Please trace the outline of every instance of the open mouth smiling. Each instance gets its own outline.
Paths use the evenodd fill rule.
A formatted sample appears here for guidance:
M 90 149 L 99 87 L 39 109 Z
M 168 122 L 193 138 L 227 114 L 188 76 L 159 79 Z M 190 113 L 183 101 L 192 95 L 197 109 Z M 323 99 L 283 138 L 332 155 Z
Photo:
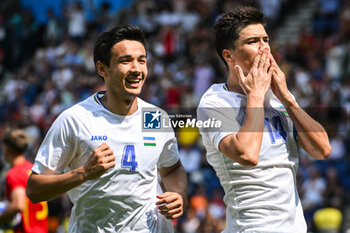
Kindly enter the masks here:
M 140 83 L 139 82 L 143 79 L 139 78 L 130 78 L 126 79 L 126 82 L 130 84 Z

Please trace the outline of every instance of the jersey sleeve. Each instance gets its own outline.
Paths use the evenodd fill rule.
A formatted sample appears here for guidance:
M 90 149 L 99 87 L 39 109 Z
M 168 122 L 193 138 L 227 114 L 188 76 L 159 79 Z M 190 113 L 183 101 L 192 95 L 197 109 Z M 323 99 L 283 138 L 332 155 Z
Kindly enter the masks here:
M 161 153 L 160 156 L 158 163 L 158 168 L 165 167 L 169 167 L 175 164 L 179 159 L 179 155 L 177 141 L 175 137 L 175 136 L 171 138 L 165 143 Z
M 161 153 L 157 164 L 158 168 L 165 167 L 169 167 L 173 165 L 179 160 L 179 156 L 177 140 L 174 133 L 172 127 L 170 132 L 164 132 L 162 136 L 164 140 L 162 151 Z M 167 119 L 169 119 L 168 115 L 163 111 L 163 113 Z
M 38 151 L 32 171 L 39 174 L 56 173 L 62 173 L 72 159 L 74 154 L 74 147 L 75 143 L 73 142 L 74 138 L 73 135 L 77 134 L 75 128 L 71 118 L 67 116 L 67 113 L 63 112 L 54 122 L 49 130 L 46 135 Z
M 214 107 L 214 105 L 208 104 L 201 104 L 197 109 L 197 116 L 198 120 L 203 121 L 207 121 L 211 119 L 216 119 L 214 120 L 220 122 L 221 127 L 198 128 L 201 134 L 205 143 L 209 143 L 219 151 L 219 144 L 222 139 L 227 136 L 233 133 L 237 133 L 241 127 L 240 123 L 240 109 L 236 108 L 222 107 Z

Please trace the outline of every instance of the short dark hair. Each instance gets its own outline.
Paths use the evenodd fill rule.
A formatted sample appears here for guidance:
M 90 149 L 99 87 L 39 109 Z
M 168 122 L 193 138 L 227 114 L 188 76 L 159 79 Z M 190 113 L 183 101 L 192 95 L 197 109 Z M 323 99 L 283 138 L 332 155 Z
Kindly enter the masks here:
M 9 129 L 5 130 L 2 136 L 2 143 L 9 148 L 9 150 L 18 155 L 25 153 L 26 149 L 27 151 L 29 141 L 27 135 L 22 130 L 18 129 Z
M 236 7 L 232 12 L 225 13 L 219 16 L 214 25 L 215 35 L 215 47 L 218 54 L 225 65 L 227 65 L 222 55 L 222 51 L 225 49 L 235 49 L 235 41 L 239 38 L 239 34 L 241 30 L 247 26 L 254 24 L 261 24 L 265 26 L 265 17 L 263 13 L 258 9 L 253 7 L 247 6 Z
M 124 40 L 133 40 L 138 41 L 143 44 L 146 50 L 146 41 L 144 32 L 138 27 L 133 25 L 125 25 L 121 26 L 117 26 L 103 32 L 97 37 L 94 48 L 94 62 L 96 67 L 98 60 L 109 67 L 110 60 L 112 55 L 111 52 L 111 48 L 117 43 Z

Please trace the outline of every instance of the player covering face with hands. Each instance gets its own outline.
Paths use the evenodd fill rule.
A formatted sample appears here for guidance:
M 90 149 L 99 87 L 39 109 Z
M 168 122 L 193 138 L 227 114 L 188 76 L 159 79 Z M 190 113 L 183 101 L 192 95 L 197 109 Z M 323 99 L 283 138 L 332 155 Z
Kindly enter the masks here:
M 220 129 L 214 130 L 200 129 L 203 141 L 207 151 L 207 160 L 214 168 L 225 191 L 224 201 L 227 207 L 227 225 L 224 232 L 307 232 L 302 209 L 296 186 L 296 178 L 298 163 L 298 147 L 302 147 L 309 155 L 316 159 L 326 159 L 331 152 L 328 136 L 323 127 L 300 108 L 287 87 L 285 76 L 271 54 L 268 35 L 264 27 L 264 15 L 258 10 L 251 7 L 240 7 L 231 12 L 221 15 L 217 20 L 214 26 L 216 35 L 215 44 L 217 52 L 227 68 L 228 72 L 227 83 L 213 84 L 202 97 L 197 110 L 198 119 L 205 120 L 209 118 L 214 118 L 222 121 L 223 125 Z
M 144 34 L 138 27 L 127 25 L 113 28 L 100 34 L 95 44 L 94 51 L 94 59 L 98 74 L 104 79 L 106 91 L 98 92 L 63 112 L 52 125 L 38 151 L 27 187 L 27 195 L 34 203 L 44 200 L 51 200 L 67 192 L 74 205 L 71 214 L 68 231 L 77 233 L 86 232 L 173 232 L 171 220 L 181 216 L 187 203 L 187 180 L 185 171 L 180 162 L 176 139 L 173 132 L 142 132 L 142 108 L 157 108 L 138 98 L 147 75 L 147 55 Z M 153 143 L 144 143 L 151 138 Z M 159 173 L 161 180 L 157 179 Z

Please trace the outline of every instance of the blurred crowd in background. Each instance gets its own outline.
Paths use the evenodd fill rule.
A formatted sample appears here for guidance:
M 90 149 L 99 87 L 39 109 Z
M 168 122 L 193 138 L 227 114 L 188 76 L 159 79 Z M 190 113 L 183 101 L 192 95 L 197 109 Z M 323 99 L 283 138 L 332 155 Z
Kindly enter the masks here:
M 212 26 L 217 16 L 243 4 L 258 7 L 269 17 L 267 29 L 270 36 L 272 53 L 286 75 L 289 88 L 301 106 L 323 124 L 329 133 L 332 149 L 331 157 L 325 161 L 314 161 L 301 150 L 298 178 L 299 191 L 310 233 L 326 227 L 322 217 L 330 213 L 336 219 L 329 225 L 346 233 L 350 220 L 348 211 L 350 200 L 350 128 L 348 122 L 350 118 L 350 0 L 316 0 L 317 6 L 312 17 L 312 30 L 301 30 L 300 39 L 295 43 L 278 43 L 274 34 L 287 18 L 303 1 L 297 0 L 134 0 L 117 10 L 113 10 L 107 0 L 97 5 L 90 1 L 63 1 L 59 14 L 53 9 L 46 9 L 46 23 L 39 23 L 30 8 L 24 8 L 19 1 L 5 1 L 0 4 L 0 134 L 7 127 L 24 129 L 30 139 L 30 147 L 26 155 L 30 161 L 34 160 L 37 149 L 51 124 L 62 111 L 95 92 L 104 89 L 102 79 L 97 76 L 93 60 L 93 47 L 97 35 L 106 28 L 127 23 L 138 25 L 146 32 L 148 43 L 148 76 L 141 96 L 144 100 L 166 109 L 177 108 L 195 108 L 201 96 L 213 82 L 226 82 L 226 71 L 214 49 Z M 225 205 L 223 201 L 223 191 L 213 169 L 206 161 L 205 150 L 197 133 L 178 131 L 178 136 L 181 159 L 189 177 L 189 206 L 184 216 L 173 222 L 177 232 L 221 232 L 225 226 Z M 71 204 L 66 195 L 49 202 L 49 232 L 63 232 L 68 220 Z M 2 178 L 7 168 L 6 163 L 0 162 Z M 4 185 L 0 185 L 0 192 L 4 195 Z M 85 16 L 88 8 L 90 16 Z

